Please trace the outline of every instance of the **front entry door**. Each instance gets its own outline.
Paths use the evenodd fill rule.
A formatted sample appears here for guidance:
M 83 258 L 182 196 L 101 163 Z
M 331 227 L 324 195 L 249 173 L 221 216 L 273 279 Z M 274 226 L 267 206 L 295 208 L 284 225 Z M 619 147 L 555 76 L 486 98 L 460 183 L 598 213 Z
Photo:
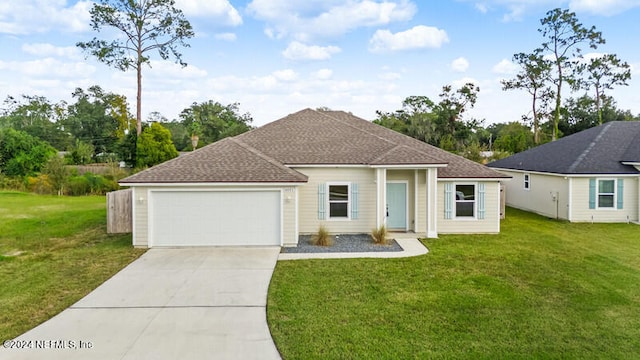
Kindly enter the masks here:
M 395 230 L 407 230 L 407 183 L 387 183 L 386 189 L 387 193 L 386 195 L 387 201 L 387 228 Z

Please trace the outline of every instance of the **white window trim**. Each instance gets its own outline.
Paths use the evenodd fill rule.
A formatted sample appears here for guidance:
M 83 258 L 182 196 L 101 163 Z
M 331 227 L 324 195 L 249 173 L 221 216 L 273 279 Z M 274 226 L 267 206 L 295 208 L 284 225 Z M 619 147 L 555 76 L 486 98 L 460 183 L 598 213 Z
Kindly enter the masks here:
M 531 178 L 530 173 L 525 173 L 523 176 L 523 184 L 524 190 L 529 191 L 531 187 Z
M 332 221 L 351 221 L 351 203 L 352 199 L 351 192 L 351 182 L 326 182 L 326 206 L 327 212 L 326 219 Z M 331 209 L 330 190 L 330 186 L 347 186 L 347 217 L 331 217 Z M 333 202 L 338 203 L 345 203 L 342 201 L 333 201 Z
M 596 209 L 599 210 L 617 210 L 617 199 L 618 195 L 617 190 L 618 183 L 616 178 L 597 178 L 596 181 Z M 600 194 L 601 196 L 600 189 L 600 181 L 613 181 L 613 202 L 611 207 L 601 207 L 600 204 Z M 609 195 L 612 193 L 602 193 L 602 195 Z
M 453 198 L 453 219 L 457 220 L 470 221 L 477 220 L 478 206 L 478 183 L 474 182 L 462 182 L 458 183 L 453 183 L 453 190 L 452 194 Z M 457 205 L 458 201 L 456 197 L 456 189 L 458 185 L 474 185 L 474 197 L 473 204 L 474 202 L 473 211 L 473 216 L 457 216 Z M 472 201 L 465 200 L 460 202 L 466 202 L 468 203 Z

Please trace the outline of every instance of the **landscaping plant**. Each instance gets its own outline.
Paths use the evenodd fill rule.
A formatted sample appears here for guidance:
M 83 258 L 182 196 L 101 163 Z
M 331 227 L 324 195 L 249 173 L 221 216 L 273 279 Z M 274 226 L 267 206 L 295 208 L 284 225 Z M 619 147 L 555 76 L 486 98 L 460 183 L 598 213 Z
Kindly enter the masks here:
M 329 233 L 325 226 L 324 225 L 320 225 L 317 233 L 312 236 L 312 244 L 318 246 L 329 246 L 333 245 L 333 238 Z

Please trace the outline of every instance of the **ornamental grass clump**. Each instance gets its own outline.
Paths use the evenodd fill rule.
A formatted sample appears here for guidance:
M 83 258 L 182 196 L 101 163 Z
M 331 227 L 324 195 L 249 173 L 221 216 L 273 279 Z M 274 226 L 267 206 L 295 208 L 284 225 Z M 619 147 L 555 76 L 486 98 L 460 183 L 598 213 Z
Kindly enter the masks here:
M 386 225 L 381 225 L 381 226 L 372 230 L 371 235 L 375 244 L 380 245 L 388 245 L 389 243 L 387 239 L 387 230 L 385 226 Z
M 333 245 L 333 238 L 329 233 L 329 232 L 324 225 L 320 225 L 320 226 L 317 233 L 313 235 L 312 240 L 312 244 L 318 246 L 329 246 Z

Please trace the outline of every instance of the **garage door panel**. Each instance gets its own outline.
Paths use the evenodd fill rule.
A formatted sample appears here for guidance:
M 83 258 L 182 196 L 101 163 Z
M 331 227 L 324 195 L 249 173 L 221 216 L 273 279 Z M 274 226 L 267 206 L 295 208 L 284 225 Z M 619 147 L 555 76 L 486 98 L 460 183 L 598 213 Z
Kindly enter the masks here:
M 152 197 L 152 246 L 207 246 L 230 245 L 280 245 L 280 191 L 190 191 L 178 192 L 168 192 L 153 192 Z

